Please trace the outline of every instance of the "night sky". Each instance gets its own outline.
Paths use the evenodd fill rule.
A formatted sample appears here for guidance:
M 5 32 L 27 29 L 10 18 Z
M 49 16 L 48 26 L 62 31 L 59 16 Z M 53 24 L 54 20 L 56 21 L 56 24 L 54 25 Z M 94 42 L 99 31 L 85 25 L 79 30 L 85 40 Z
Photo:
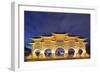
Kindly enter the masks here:
M 31 41 L 31 38 L 36 37 L 38 37 L 42 35 L 51 35 L 52 32 L 57 32 L 61 33 L 63 32 L 67 32 L 71 35 L 76 35 L 87 38 L 86 42 L 87 40 L 88 44 L 87 45 L 89 48 L 90 44 L 90 14 L 86 14 L 72 13 L 66 13 L 50 12 L 45 12 L 29 11 L 24 11 L 24 41 L 25 47 L 30 48 L 31 46 L 27 44 Z

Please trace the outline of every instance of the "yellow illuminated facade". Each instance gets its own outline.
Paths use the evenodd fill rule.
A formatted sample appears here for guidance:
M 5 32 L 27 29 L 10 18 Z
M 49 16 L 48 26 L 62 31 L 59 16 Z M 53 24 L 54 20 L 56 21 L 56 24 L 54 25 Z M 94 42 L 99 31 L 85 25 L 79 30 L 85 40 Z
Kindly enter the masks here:
M 27 57 L 25 58 L 28 60 L 48 60 L 63 59 L 76 59 L 85 58 L 89 58 L 89 55 L 86 51 L 86 44 L 88 43 L 84 41 L 87 39 L 83 38 L 79 38 L 78 36 L 70 36 L 66 33 L 52 33 L 52 35 L 50 36 L 42 36 L 39 38 L 32 38 L 32 41 L 34 42 L 30 43 L 32 46 L 32 53 Z

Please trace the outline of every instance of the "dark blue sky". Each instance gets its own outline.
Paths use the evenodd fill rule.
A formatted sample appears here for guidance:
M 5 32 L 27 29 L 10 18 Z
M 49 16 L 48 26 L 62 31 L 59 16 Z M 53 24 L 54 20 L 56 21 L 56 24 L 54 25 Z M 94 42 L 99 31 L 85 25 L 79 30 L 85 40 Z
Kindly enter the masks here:
M 24 24 L 25 22 L 24 26 L 25 25 L 24 29 L 25 33 L 24 34 L 25 45 L 27 48 L 27 45 L 26 45 L 32 37 L 38 37 L 42 35 L 48 35 L 52 33 L 53 32 L 67 32 L 72 35 L 79 35 L 79 36 L 87 38 L 88 44 L 89 46 L 90 44 L 90 14 L 86 14 L 72 13 L 66 13 L 50 12 L 44 12 L 28 11 L 24 11 Z

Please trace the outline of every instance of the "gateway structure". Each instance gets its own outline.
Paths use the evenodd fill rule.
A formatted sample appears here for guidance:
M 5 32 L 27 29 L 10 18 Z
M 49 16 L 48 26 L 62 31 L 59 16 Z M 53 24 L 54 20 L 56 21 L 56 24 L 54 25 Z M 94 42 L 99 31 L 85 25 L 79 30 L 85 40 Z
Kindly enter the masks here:
M 28 60 L 47 60 L 51 59 L 49 60 L 58 59 L 68 59 L 83 58 L 89 58 L 89 55 L 86 51 L 86 46 L 87 42 L 85 42 L 86 39 L 85 38 L 81 38 L 77 36 L 70 36 L 66 33 L 52 33 L 52 35 L 50 36 L 41 36 L 37 38 L 32 38 L 32 44 L 31 42 L 32 48 L 32 53 L 27 57 L 25 58 Z

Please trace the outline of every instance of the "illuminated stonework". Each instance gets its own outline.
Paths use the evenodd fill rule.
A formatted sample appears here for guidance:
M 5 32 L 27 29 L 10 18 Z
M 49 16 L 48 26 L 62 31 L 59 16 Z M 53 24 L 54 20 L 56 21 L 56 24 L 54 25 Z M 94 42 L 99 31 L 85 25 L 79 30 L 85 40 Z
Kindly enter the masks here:
M 77 58 L 75 59 L 80 58 L 89 58 L 89 56 L 86 51 L 86 46 L 87 42 L 84 41 L 87 39 L 83 38 L 79 38 L 78 36 L 70 36 L 66 33 L 61 33 L 63 34 L 57 33 L 52 33 L 52 36 L 42 36 L 39 38 L 33 38 L 32 41 L 34 42 L 30 43 L 32 46 L 32 54 L 27 57 L 26 59 L 29 60 L 48 60 L 63 59 L 73 59 Z

